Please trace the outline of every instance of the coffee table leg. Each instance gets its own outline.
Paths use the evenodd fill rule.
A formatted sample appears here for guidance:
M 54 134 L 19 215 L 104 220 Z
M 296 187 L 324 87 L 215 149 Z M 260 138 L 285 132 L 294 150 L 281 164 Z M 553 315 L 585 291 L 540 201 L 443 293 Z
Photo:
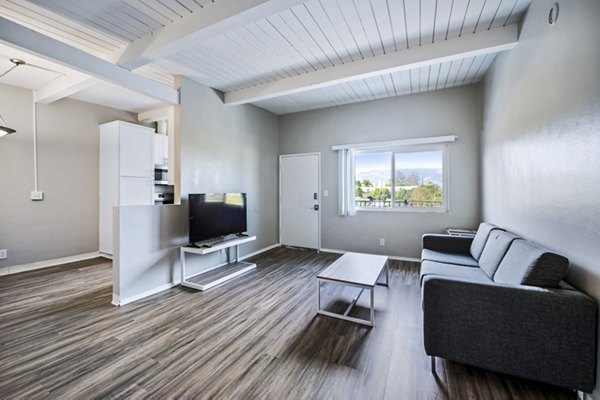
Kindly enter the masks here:
M 370 290 L 370 303 L 371 307 L 370 311 L 371 317 L 370 315 L 371 323 L 374 327 L 374 295 L 375 287 L 372 287 Z
M 321 287 L 319 279 L 317 279 L 317 312 L 319 312 L 321 310 L 320 305 L 320 287 Z
M 378 280 L 376 283 L 376 285 L 385 286 L 385 287 L 389 287 L 389 270 L 388 265 L 389 267 L 389 261 L 386 261 L 386 263 L 383 269 L 378 278 Z M 379 280 L 384 271 L 385 273 L 385 282 L 379 282 Z
M 388 287 L 389 287 L 389 261 L 390 260 L 386 261 L 385 269 L 386 277 L 386 281 L 385 286 Z

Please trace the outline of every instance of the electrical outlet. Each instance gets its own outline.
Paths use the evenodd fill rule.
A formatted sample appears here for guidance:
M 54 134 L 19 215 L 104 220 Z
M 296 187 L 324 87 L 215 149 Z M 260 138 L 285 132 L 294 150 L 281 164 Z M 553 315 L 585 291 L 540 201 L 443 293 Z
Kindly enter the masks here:
M 34 201 L 43 201 L 44 197 L 44 193 L 41 191 L 31 191 L 30 196 L 31 200 Z
M 379 245 L 381 246 L 385 246 L 385 240 L 384 238 L 380 238 L 379 241 Z
M 0 259 L 7 259 L 7 249 L 0 249 Z

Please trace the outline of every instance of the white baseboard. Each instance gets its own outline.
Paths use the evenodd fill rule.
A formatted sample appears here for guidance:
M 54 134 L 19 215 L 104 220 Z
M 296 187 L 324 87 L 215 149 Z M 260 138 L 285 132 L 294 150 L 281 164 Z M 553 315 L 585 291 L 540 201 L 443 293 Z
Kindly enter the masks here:
M 113 293 L 113 297 L 112 304 L 116 306 L 122 306 L 142 299 L 153 295 L 176 286 L 181 282 L 178 280 L 175 282 L 171 282 L 143 292 L 136 295 L 132 296 L 122 299 L 117 295 Z
M 159 286 L 155 288 L 151 289 L 130 297 L 122 299 L 117 295 L 113 293 L 112 304 L 116 306 L 120 306 L 128 304 L 156 294 L 162 291 L 167 290 L 180 284 L 180 279 L 177 279 L 176 281 Z M 280 246 L 280 244 L 276 243 L 243 256 L 238 259 L 241 261 L 259 254 L 275 248 Z
M 278 243 L 277 243 L 275 244 L 274 244 L 258 250 L 254 252 L 247 254 L 239 258 L 240 261 L 242 261 L 246 259 L 257 255 L 270 250 L 282 246 Z
M 88 253 L 65 257 L 56 259 L 46 260 L 41 261 L 32 263 L 16 265 L 12 266 L 4 267 L 0 269 L 0 275 L 5 275 L 12 274 L 46 268 L 69 263 L 91 259 L 96 258 L 100 256 L 100 252 L 92 252 Z
M 417 258 L 406 257 L 398 256 L 392 256 L 388 255 L 388 258 L 392 260 L 406 261 L 413 262 L 421 262 L 421 260 Z M 348 251 L 336 249 L 321 248 L 320 251 L 325 252 L 339 254 L 343 254 L 347 252 Z
M 346 251 L 334 249 L 322 248 L 320 248 L 319 251 L 329 253 L 342 254 L 346 253 Z

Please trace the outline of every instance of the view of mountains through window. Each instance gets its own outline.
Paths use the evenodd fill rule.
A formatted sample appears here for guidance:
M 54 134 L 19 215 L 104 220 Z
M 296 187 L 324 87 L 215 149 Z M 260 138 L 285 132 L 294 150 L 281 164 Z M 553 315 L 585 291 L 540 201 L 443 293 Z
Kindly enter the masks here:
M 443 200 L 443 150 L 433 151 L 391 152 L 363 153 L 357 153 L 355 161 L 356 189 L 355 198 L 356 206 L 366 208 L 397 207 L 441 207 Z

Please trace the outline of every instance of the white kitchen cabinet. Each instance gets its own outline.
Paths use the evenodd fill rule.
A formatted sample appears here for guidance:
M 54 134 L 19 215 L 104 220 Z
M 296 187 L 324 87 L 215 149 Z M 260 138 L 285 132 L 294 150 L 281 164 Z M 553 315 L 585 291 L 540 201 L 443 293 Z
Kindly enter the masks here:
M 100 160 L 99 183 L 99 249 L 102 254 L 112 256 L 113 252 L 113 210 L 114 206 L 131 205 L 150 205 L 154 203 L 154 130 L 146 127 L 121 121 L 115 121 L 100 125 Z
M 163 134 L 154 134 L 154 165 L 164 165 L 168 164 L 168 136 Z
M 121 177 L 119 185 L 119 193 L 120 201 L 119 205 L 123 206 L 132 205 L 150 205 L 154 204 L 154 180 L 151 178 Z
M 121 133 L 119 137 L 120 162 L 120 176 L 137 177 L 152 177 L 154 172 L 153 157 L 153 130 L 149 128 L 137 125 L 122 122 L 118 124 Z

